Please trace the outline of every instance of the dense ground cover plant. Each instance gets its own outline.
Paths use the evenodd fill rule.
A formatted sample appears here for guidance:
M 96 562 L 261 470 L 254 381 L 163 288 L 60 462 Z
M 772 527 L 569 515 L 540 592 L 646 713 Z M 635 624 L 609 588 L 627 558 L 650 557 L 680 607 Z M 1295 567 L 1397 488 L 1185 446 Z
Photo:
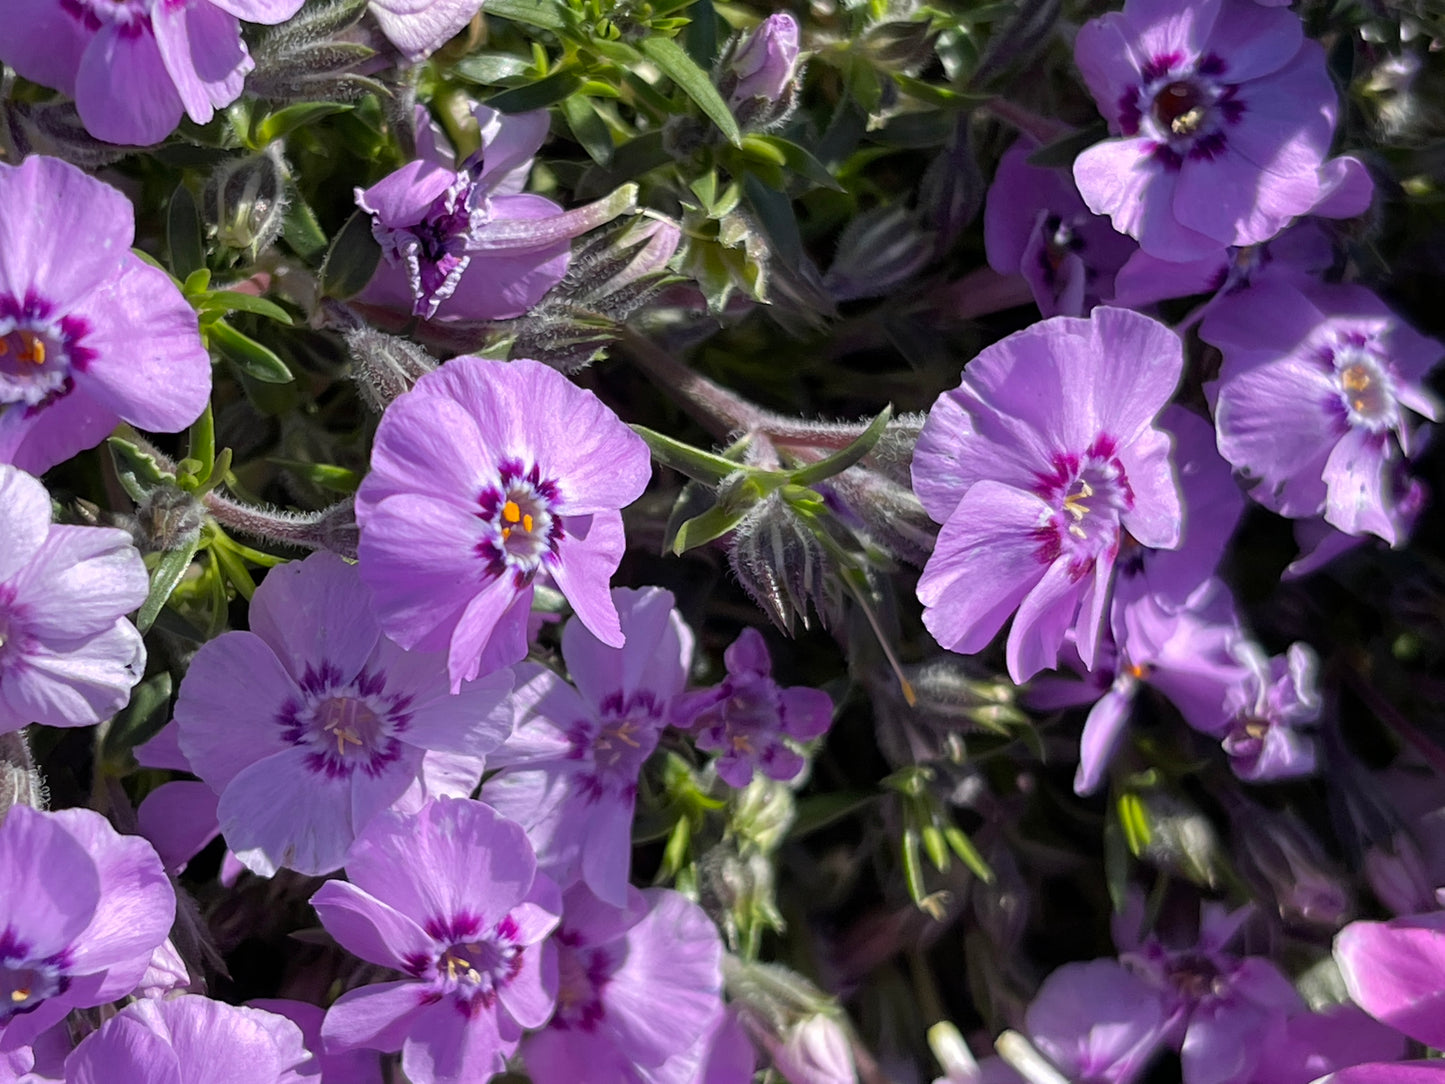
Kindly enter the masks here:
M 1445 586 L 1439 441 L 1445 250 L 1445 18 L 1416 0 L 851 0 L 812 4 L 668 0 L 15 0 L 0 19 L 0 1081 L 640 1084 L 1445 1084 L 1445 680 Z

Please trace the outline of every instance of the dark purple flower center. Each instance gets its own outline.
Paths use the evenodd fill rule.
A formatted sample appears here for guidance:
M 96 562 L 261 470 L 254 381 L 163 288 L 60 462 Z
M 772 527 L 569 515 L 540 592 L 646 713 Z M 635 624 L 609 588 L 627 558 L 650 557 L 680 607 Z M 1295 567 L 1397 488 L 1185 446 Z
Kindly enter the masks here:
M 510 984 L 523 967 L 525 947 L 517 943 L 519 934 L 516 922 L 508 914 L 489 931 L 482 930 L 480 919 L 464 913 L 446 922 L 435 921 L 427 923 L 425 931 L 443 945 L 434 960 L 433 993 L 434 998 L 451 997 L 463 1015 L 472 1016 L 495 1003 L 498 990 Z
M 616 966 L 606 950 L 599 947 L 576 947 L 568 945 L 565 931 L 557 936 L 559 973 L 559 985 L 556 1010 L 550 1026 L 564 1030 L 578 1029 L 591 1033 L 605 1014 L 601 996 Z
M 13 1017 L 32 1011 L 45 1001 L 66 991 L 71 981 L 65 973 L 66 959 L 62 957 L 38 961 L 27 961 L 28 946 L 19 940 L 8 927 L 0 937 L 0 1028 Z
M 1033 491 L 1055 509 L 1051 517 L 1035 531 L 1039 544 L 1036 554 L 1041 564 L 1051 564 L 1062 555 L 1068 556 L 1071 573 L 1077 580 L 1089 571 L 1100 554 L 1107 550 L 1117 553 L 1120 537 L 1120 516 L 1134 507 L 1134 495 L 1124 468 L 1116 453 L 1116 442 L 1108 435 L 1100 435 L 1083 455 L 1056 452 L 1051 473 L 1038 475 Z
M 420 221 L 405 225 L 392 225 L 374 217 L 372 230 L 388 262 L 406 266 L 414 299 L 413 314 L 427 318 L 433 316 L 441 302 L 452 296 L 471 260 L 467 248 L 470 237 L 492 216 L 488 193 L 477 184 L 473 171 L 464 169 L 458 173 L 447 189 L 434 199 Z
M 155 7 L 162 6 L 173 10 L 188 7 L 192 0 L 60 0 L 60 5 L 67 13 L 83 22 L 89 30 L 95 31 L 104 26 L 116 26 L 124 36 L 133 37 L 145 32 L 153 32 L 151 18 Z
M 1215 960 L 1203 953 L 1193 952 L 1183 952 L 1173 956 L 1166 965 L 1165 977 L 1186 1004 L 1192 1007 L 1208 999 L 1220 996 L 1227 991 L 1229 981 Z
M 1141 68 L 1141 85 L 1129 87 L 1118 103 L 1118 123 L 1125 136 L 1144 135 L 1154 142 L 1148 152 L 1168 169 L 1178 169 L 1185 159 L 1212 159 L 1223 152 L 1227 144 L 1227 129 L 1240 121 L 1246 106 L 1237 97 L 1239 86 L 1224 81 L 1227 62 L 1211 53 L 1191 61 L 1178 52 L 1154 57 Z
M 410 697 L 385 692 L 385 676 L 364 670 L 347 683 L 336 668 L 324 663 L 319 672 L 308 667 L 300 682 L 303 694 L 302 702 L 287 701 L 279 717 L 286 740 L 307 751 L 307 768 L 333 779 L 348 777 L 358 770 L 375 777 L 400 757 L 404 746 L 399 736 L 410 724 Z
M 488 573 L 498 577 L 510 569 L 519 587 L 529 584 L 544 561 L 556 559 L 558 545 L 565 535 L 562 519 L 556 508 L 561 498 L 556 481 L 542 479 L 537 464 L 524 472 L 521 462 L 509 460 L 499 465 L 499 485 L 486 488 L 479 497 L 480 510 L 477 514 L 486 526 L 476 551 L 488 562 Z
M 664 707 L 649 690 L 639 690 L 626 699 L 621 691 L 606 697 L 600 706 L 596 720 L 579 720 L 567 731 L 571 746 L 568 758 L 584 762 L 585 766 L 579 774 L 579 784 L 591 802 L 605 796 L 629 798 L 634 795 L 642 764 L 656 747 L 664 719 Z
M 84 369 L 95 354 L 80 344 L 90 328 L 82 318 L 71 316 L 55 317 L 53 305 L 31 294 L 21 301 L 10 295 L 0 294 L 0 404 L 20 404 L 34 408 L 67 394 L 71 388 L 73 371 Z

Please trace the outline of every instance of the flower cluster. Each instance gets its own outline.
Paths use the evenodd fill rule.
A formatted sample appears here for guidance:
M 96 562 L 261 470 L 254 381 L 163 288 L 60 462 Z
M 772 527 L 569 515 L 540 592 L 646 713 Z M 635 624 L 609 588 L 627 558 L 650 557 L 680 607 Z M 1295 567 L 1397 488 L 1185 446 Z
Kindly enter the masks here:
M 1194 0 L 804 4 L 483 0 L 6 0 L 0 27 L 0 1084 L 775 1084 L 1439 1084 L 1445 973 L 1445 537 L 1439 505 L 1441 393 L 1445 18 L 1429 4 Z

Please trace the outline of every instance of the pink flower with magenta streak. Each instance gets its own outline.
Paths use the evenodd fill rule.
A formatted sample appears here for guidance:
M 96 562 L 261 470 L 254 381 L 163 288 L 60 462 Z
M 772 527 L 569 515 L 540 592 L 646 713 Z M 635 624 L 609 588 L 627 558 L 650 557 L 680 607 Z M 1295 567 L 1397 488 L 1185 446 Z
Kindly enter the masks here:
M 1155 423 L 1179 380 L 1183 362 L 1180 340 L 1161 324 L 1133 312 L 1101 306 L 1087 320 L 1056 316 L 983 350 L 967 367 L 961 385 L 936 401 L 923 428 L 912 463 L 913 486 L 926 511 L 944 526 L 918 585 L 926 625 L 941 645 L 964 654 L 982 651 L 1016 609 L 1006 648 L 1008 670 L 1016 682 L 1055 665 L 1066 634 L 1072 627 L 1083 665 L 1092 669 L 1103 626 L 1112 574 L 1125 531 L 1146 548 L 1171 549 L 1180 544 L 1182 515 L 1179 485 L 1171 462 L 1172 438 Z

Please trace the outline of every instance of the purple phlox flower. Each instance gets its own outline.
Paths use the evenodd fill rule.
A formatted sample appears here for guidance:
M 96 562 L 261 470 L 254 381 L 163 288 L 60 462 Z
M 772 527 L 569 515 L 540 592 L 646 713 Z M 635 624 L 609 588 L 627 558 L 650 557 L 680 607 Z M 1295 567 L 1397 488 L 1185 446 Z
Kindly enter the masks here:
M 62 1021 L 35 1038 L 29 1046 L 22 1046 L 0 1054 L 0 1084 L 64 1084 L 64 1061 L 72 1049 L 68 1026 Z
M 1253 912 L 1247 905 L 1232 912 L 1210 902 L 1202 904 L 1198 936 L 1194 943 L 1180 947 L 1168 946 L 1153 933 L 1139 937 L 1144 908 L 1142 897 L 1135 893 L 1113 927 L 1123 963 L 1157 991 L 1164 1011 L 1164 1040 L 1181 1052 L 1184 1084 L 1236 1084 L 1250 1080 L 1267 1044 L 1283 1041 L 1287 1018 L 1305 1010 L 1304 1001 L 1276 965 L 1264 957 L 1238 957 L 1224 950 Z
M 736 1013 L 731 1007 L 723 1007 L 715 1016 L 704 1038 L 705 1048 L 701 1069 L 697 1077 L 697 1084 L 753 1084 L 757 1064 L 756 1051 Z
M 1435 420 L 1440 407 L 1423 380 L 1442 352 L 1440 344 L 1413 331 L 1369 291 L 1357 286 L 1314 285 L 1305 291 L 1271 280 L 1221 300 L 1201 326 L 1201 336 L 1224 351 L 1219 381 L 1205 387 L 1214 402 L 1219 451 L 1254 485 L 1250 495 L 1270 509 L 1295 518 L 1319 515 L 1346 534 L 1374 533 L 1393 545 L 1403 541 L 1405 524 L 1397 499 L 1396 464 L 1415 455 L 1418 436 L 1410 412 Z
M 400 971 L 406 978 L 349 991 L 330 1007 L 321 1030 L 328 1052 L 362 1048 L 402 1052 L 402 1069 L 415 1084 L 456 1084 L 487 1079 L 504 1068 L 525 1029 L 539 1028 L 552 1016 L 558 985 L 556 951 L 544 942 L 558 922 L 562 898 L 553 881 L 536 872 L 536 859 L 521 827 L 473 800 L 442 798 L 430 802 L 415 817 L 388 810 L 359 835 L 345 866 L 350 883 L 330 880 L 311 899 L 324 925 L 342 946 L 362 959 Z
M 217 814 L 228 844 L 249 869 L 266 876 L 283 866 L 314 875 L 338 869 L 356 834 L 372 817 L 401 799 L 422 773 L 424 750 L 473 758 L 468 790 L 480 779 L 483 758 L 510 733 L 511 719 L 505 701 L 513 676 L 503 669 L 450 691 L 443 656 L 405 652 L 381 635 L 357 568 L 332 554 L 320 553 L 271 570 L 250 605 L 250 632 L 228 632 L 202 646 L 184 677 L 175 710 L 179 744 L 192 770 L 220 796 Z
M 174 433 L 196 420 L 208 401 L 211 385 L 210 359 L 200 339 L 197 315 L 166 273 L 131 253 L 135 212 L 121 193 L 59 159 L 31 156 L 16 166 L 0 163 L 0 460 L 37 474 L 98 443 L 122 420 L 142 429 Z M 7 9 L 5 27 L 18 26 L 25 18 Z
M 1305 219 L 1268 241 L 1241 247 L 1222 248 L 1202 256 L 1179 261 L 1160 258 L 1141 249 L 1132 254 L 1115 276 L 1113 303 L 1136 308 L 1163 300 L 1203 293 L 1229 293 L 1276 276 L 1298 283 L 1306 283 L 1336 262 L 1335 244 L 1329 232 L 1318 222 Z M 1369 208 L 1374 186 L 1367 169 L 1357 158 L 1342 156 L 1328 161 L 1321 169 L 1322 199 L 1310 212 L 1314 216 L 1334 218 L 1352 217 Z
M 95 137 L 112 143 L 146 145 L 160 142 L 175 129 L 184 113 L 199 125 L 210 121 L 216 109 L 229 105 L 241 95 L 245 76 L 255 67 L 241 36 L 239 19 L 262 24 L 280 24 L 300 10 L 303 0 L 76 0 L 9 0 L 0 30 L 0 58 L 27 79 L 57 89 L 74 99 L 83 125 Z
M 1249 1084 L 1310 1084 L 1329 1072 L 1369 1062 L 1390 1061 L 1404 1057 L 1407 1043 L 1400 1033 L 1379 1023 L 1354 1006 L 1341 1004 L 1322 1011 L 1297 1014 L 1287 1021 L 1283 1041 L 1265 1046 Z
M 525 826 L 544 869 L 566 887 L 580 877 L 599 898 L 614 906 L 625 906 L 631 850 L 631 831 L 640 770 L 667 723 L 670 703 L 685 686 L 694 639 L 674 607 L 671 593 L 660 588 L 616 589 L 612 593 L 627 641 L 621 648 L 608 646 L 574 617 L 563 630 L 562 654 L 575 688 L 550 670 L 530 663 L 517 667 L 517 688 L 512 698 L 517 717 L 516 733 L 490 760 L 502 769 L 483 786 L 482 799 Z
M 325 1050 L 321 1038 L 321 1029 L 326 1012 L 318 1006 L 298 1000 L 276 998 L 272 999 L 254 999 L 248 1003 L 249 1007 L 284 1016 L 301 1030 L 306 1049 L 314 1054 L 312 1062 L 302 1066 L 303 1070 L 313 1073 L 319 1071 L 319 1077 L 311 1077 L 318 1084 L 385 1084 L 378 1052 L 359 1049 L 331 1053 Z
M 1322 706 L 1317 687 L 1318 660 L 1313 650 L 1303 643 L 1294 643 L 1283 657 L 1268 658 L 1254 642 L 1245 640 L 1233 646 L 1234 655 L 1246 670 L 1246 676 L 1232 689 L 1226 702 L 1227 722 L 1220 739 L 1236 775 L 1250 782 L 1265 782 L 1312 773 L 1316 767 L 1316 751 L 1313 739 L 1303 728 L 1318 720 Z
M 1182 606 L 1166 606 L 1153 594 L 1141 594 L 1125 605 L 1116 604 L 1112 612 L 1113 634 L 1101 644 L 1094 671 L 1088 671 L 1084 682 L 1067 684 L 1061 679 L 1044 679 L 1036 684 L 1029 698 L 1034 707 L 1060 707 L 1093 702 L 1080 739 L 1080 759 L 1074 782 L 1075 793 L 1091 794 L 1103 783 L 1105 771 L 1121 744 L 1136 699 L 1147 685 L 1173 702 L 1190 727 L 1215 735 L 1230 718 L 1228 698 L 1250 672 L 1234 656 L 1234 649 L 1244 638 L 1227 587 L 1217 579 L 1205 580 Z
M 1346 552 L 1367 542 L 1367 536 L 1348 534 L 1335 528 L 1324 516 L 1294 520 L 1294 535 L 1301 554 L 1284 569 L 1280 579 L 1287 581 L 1310 575 Z M 1403 457 L 1388 461 L 1384 483 L 1385 501 L 1399 541 L 1412 535 L 1415 522 L 1429 500 L 1429 490 L 1423 482 L 1409 473 L 1410 465 Z M 1423 425 L 1413 433 L 1413 450 L 1417 457 L 1433 432 L 1434 426 Z
M 1069 1081 L 1079 1084 L 1131 1084 L 1151 1061 L 1163 1038 L 1165 1017 L 1160 999 L 1147 983 L 1111 958 L 1063 965 L 1047 977 L 1025 1014 L 1025 1028 L 1035 1048 Z
M 370 0 L 368 8 L 387 38 L 399 49 L 409 62 L 416 64 L 427 57 L 467 25 L 481 10 L 483 0 Z
M 194 994 L 168 999 L 147 999 L 131 1004 L 80 1043 L 64 1064 L 67 1084 L 200 1084 L 212 1081 L 244 1079 L 249 1084 L 316 1084 L 318 1079 L 312 1056 L 303 1044 L 302 1031 L 286 1017 L 258 1009 L 233 1006 Z
M 736 105 L 756 97 L 776 102 L 787 95 L 796 75 L 799 59 L 799 27 L 795 18 L 787 12 L 775 12 L 759 23 L 743 40 L 731 57 L 729 68 L 736 81 L 729 98 L 731 104 Z
M 1333 952 L 1352 1000 L 1377 1020 L 1432 1048 L 1445 1046 L 1445 922 L 1445 912 L 1438 911 L 1396 918 L 1387 922 L 1359 921 L 1349 924 L 1336 937 Z
M 536 575 L 551 577 L 581 620 L 605 645 L 620 647 L 624 639 L 607 585 L 625 549 L 620 509 L 640 496 L 652 472 L 645 443 L 596 397 L 541 362 L 525 359 L 506 363 L 462 356 L 424 377 L 387 409 L 376 434 L 370 471 L 357 493 L 356 514 L 362 529 L 359 551 L 362 577 L 372 589 L 378 618 L 386 635 L 410 650 L 447 651 L 453 689 L 483 670 L 515 662 L 526 656 L 526 626 Z
M 1076 39 L 1075 58 L 1115 137 L 1085 150 L 1074 162 L 1074 175 L 1084 200 L 1095 213 L 1110 215 L 1117 229 L 1136 238 L 1144 250 L 1164 259 L 1185 260 L 1206 256 L 1228 245 L 1249 245 L 1271 238 L 1295 217 L 1314 209 L 1330 179 L 1323 167 L 1335 127 L 1337 103 L 1320 45 L 1304 40 L 1299 16 L 1287 10 L 1262 7 L 1247 0 L 1206 0 L 1183 7 L 1175 0 L 1127 0 L 1124 9 L 1084 24 Z
M 1079 657 L 1091 668 L 1103 627 L 1114 564 L 1126 531 L 1143 546 L 1167 549 L 1179 545 L 1182 515 L 1178 485 L 1170 460 L 1172 439 L 1154 423 L 1178 382 L 1183 364 L 1181 343 L 1169 329 L 1137 313 L 1100 306 L 1086 319 L 1052 317 L 985 349 L 968 365 L 959 388 L 940 397 L 929 413 L 912 460 L 912 486 L 930 517 L 944 525 L 917 587 L 926 626 L 943 647 L 966 654 L 983 650 L 1015 609 L 1006 651 L 1008 671 L 1017 683 L 1055 664 L 1067 630 L 1074 627 Z
M 1017 140 L 1003 156 L 988 192 L 984 213 L 984 241 L 990 267 L 1004 275 L 1022 274 L 1029 285 L 1042 316 L 1083 316 L 1096 305 L 1114 295 L 1113 277 L 1138 246 L 1115 230 L 1107 218 L 1089 212 L 1071 178 L 1061 170 L 1032 166 L 1026 159 L 1039 145 L 1026 135 Z
M 101 815 L 79 808 L 44 814 L 18 804 L 9 809 L 0 830 L 0 962 L 0 1052 L 26 1045 L 76 1008 L 99 1006 L 130 994 L 145 975 L 155 949 L 165 940 L 174 918 L 175 894 L 155 852 L 142 838 L 118 835 Z
M 731 787 L 742 789 L 752 780 L 755 770 L 776 781 L 792 781 L 803 769 L 805 760 L 788 742 L 807 742 L 822 736 L 831 724 L 833 704 L 827 694 L 815 688 L 801 687 L 779 688 L 771 675 L 771 660 L 764 639 L 758 630 L 749 626 L 723 654 L 728 676 L 719 686 L 682 695 L 672 709 L 672 723 L 695 731 L 697 749 L 721 754 L 714 764 L 720 778 Z
M 140 606 L 148 592 L 148 573 L 129 535 L 119 529 L 51 524 L 51 501 L 42 483 L 19 469 L 0 462 L 0 733 L 17 730 L 32 722 L 61 727 L 90 725 L 110 717 L 127 703 L 131 689 L 144 673 L 146 655 L 142 637 L 124 615 Z
M 1445 1084 L 1445 1068 L 1438 1059 L 1424 1061 L 1376 1063 L 1353 1066 L 1322 1077 L 1313 1084 Z
M 419 140 L 419 157 L 365 190 L 356 188 L 356 204 L 373 216 L 372 231 L 384 254 L 373 278 L 357 299 L 361 303 L 405 311 L 428 319 L 480 321 L 516 317 L 530 309 L 568 272 L 570 240 L 616 216 L 620 208 L 608 198 L 569 212 L 542 196 L 521 192 L 534 155 L 546 138 L 549 122 L 545 110 L 508 116 L 479 105 L 473 110 L 481 130 L 482 148 L 455 166 L 449 150 L 430 137 Z
M 590 1084 L 689 1084 L 697 1079 L 717 1017 L 721 1014 L 721 943 L 716 927 L 701 909 L 676 892 L 665 889 L 630 890 L 628 906 L 619 910 L 600 901 L 580 883 L 565 894 L 563 921 L 554 935 L 559 971 L 557 1009 L 548 1025 L 523 1041 L 521 1053 L 529 1078 L 539 1084 L 568 1084 L 585 1079 Z
M 1206 420 L 1178 404 L 1170 404 L 1160 415 L 1159 426 L 1175 437 L 1174 457 L 1182 501 L 1181 542 L 1174 549 L 1150 549 L 1128 541 L 1120 553 L 1113 605 L 1115 611 L 1147 593 L 1164 609 L 1188 606 L 1198 609 L 1196 594 L 1201 585 L 1214 576 L 1244 509 L 1245 499 L 1229 465 L 1218 453 L 1214 429 Z

